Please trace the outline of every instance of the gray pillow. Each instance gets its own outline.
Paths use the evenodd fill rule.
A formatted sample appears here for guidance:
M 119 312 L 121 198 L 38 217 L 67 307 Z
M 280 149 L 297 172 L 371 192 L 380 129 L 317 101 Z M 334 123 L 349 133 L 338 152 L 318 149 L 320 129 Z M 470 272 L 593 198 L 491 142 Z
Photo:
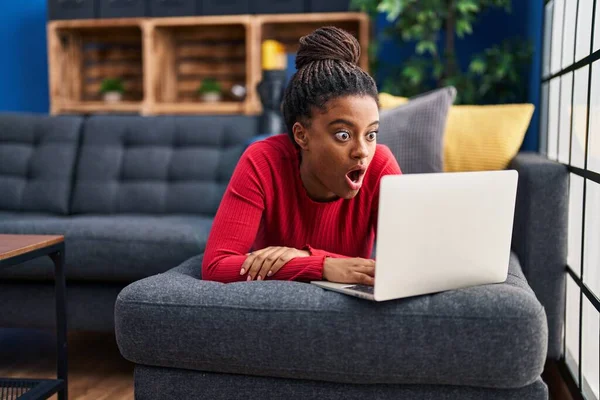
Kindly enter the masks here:
M 406 174 L 419 173 L 443 172 L 443 157 L 444 135 L 448 113 L 456 97 L 456 89 L 451 86 L 438 89 L 410 98 L 409 102 L 392 109 L 380 111 L 380 127 L 376 142 L 388 146 L 398 162 L 402 172 Z

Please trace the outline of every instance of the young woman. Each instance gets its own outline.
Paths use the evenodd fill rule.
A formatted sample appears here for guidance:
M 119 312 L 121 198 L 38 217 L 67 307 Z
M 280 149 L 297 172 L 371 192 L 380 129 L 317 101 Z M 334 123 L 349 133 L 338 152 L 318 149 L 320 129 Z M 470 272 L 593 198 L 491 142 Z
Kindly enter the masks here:
M 216 215 L 207 243 L 202 268 L 202 279 L 224 282 L 271 279 L 304 281 L 321 280 L 344 283 L 373 284 L 375 261 L 370 259 L 376 230 L 380 179 L 384 175 L 401 173 L 398 163 L 387 147 L 376 144 L 379 117 L 377 88 L 373 79 L 357 65 L 360 53 L 359 43 L 351 34 L 334 27 L 325 27 L 301 38 L 296 60 L 297 71 L 286 89 L 283 102 L 283 112 L 288 134 L 277 135 L 251 144 L 239 160 Z

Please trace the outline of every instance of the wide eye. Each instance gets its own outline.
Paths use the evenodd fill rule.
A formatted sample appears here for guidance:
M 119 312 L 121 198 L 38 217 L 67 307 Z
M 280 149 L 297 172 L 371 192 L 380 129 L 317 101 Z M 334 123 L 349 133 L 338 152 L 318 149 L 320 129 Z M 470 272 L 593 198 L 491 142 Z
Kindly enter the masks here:
M 348 132 L 344 131 L 339 131 L 341 132 L 337 132 L 335 135 L 337 139 L 344 142 L 349 140 L 350 138 L 350 136 Z
M 376 138 L 377 134 L 378 133 L 374 131 L 367 134 L 367 140 L 370 141 L 374 141 Z

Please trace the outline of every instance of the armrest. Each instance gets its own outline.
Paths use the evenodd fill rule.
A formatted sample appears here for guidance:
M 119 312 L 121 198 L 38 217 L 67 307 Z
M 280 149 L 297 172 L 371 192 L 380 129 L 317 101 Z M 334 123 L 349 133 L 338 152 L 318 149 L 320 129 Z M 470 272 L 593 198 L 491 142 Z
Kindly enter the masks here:
M 515 256 L 511 255 L 510 274 L 506 282 L 396 301 L 375 304 L 301 282 L 272 280 L 228 283 L 201 280 L 196 277 L 201 261 L 200 257 L 193 258 L 172 270 L 133 282 L 120 292 L 115 302 L 115 335 L 122 357 L 136 364 L 199 371 L 349 383 L 398 385 L 416 383 L 439 385 L 487 386 L 498 388 L 521 388 L 538 380 L 546 359 L 547 329 L 545 313 L 520 270 Z M 435 374 L 425 374 L 414 366 L 435 365 Z
M 202 264 L 204 253 L 202 253 L 188 259 L 182 263 L 178 266 L 171 269 L 164 273 L 170 274 L 174 273 L 177 274 L 181 274 L 200 279 L 202 278 Z
M 512 242 L 512 248 L 519 258 L 524 274 L 539 300 L 545 308 L 548 320 L 548 358 L 558 359 L 562 352 L 562 330 L 564 322 L 565 294 L 565 267 L 567 263 L 568 203 L 568 170 L 563 164 L 548 160 L 545 156 L 536 153 L 523 152 L 518 154 L 510 163 L 509 168 L 517 170 L 519 177 Z

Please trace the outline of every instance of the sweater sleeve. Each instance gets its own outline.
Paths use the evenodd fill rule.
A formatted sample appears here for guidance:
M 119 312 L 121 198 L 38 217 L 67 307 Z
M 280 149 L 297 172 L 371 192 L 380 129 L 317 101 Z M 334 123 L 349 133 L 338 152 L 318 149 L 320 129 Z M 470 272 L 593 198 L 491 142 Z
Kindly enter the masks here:
M 206 246 L 202 268 L 202 279 L 226 283 L 245 280 L 247 276 L 240 275 L 241 267 L 256 238 L 268 198 L 274 196 L 274 188 L 269 173 L 270 166 L 267 158 L 262 151 L 251 146 L 241 157 L 236 167 L 216 213 Z M 292 259 L 269 279 L 306 281 L 322 279 L 322 273 L 324 256 L 319 255 Z
M 309 245 L 308 244 L 305 248 L 311 255 L 318 256 L 325 258 L 325 257 L 338 258 L 351 258 L 348 256 L 339 254 L 320 249 L 316 249 Z

